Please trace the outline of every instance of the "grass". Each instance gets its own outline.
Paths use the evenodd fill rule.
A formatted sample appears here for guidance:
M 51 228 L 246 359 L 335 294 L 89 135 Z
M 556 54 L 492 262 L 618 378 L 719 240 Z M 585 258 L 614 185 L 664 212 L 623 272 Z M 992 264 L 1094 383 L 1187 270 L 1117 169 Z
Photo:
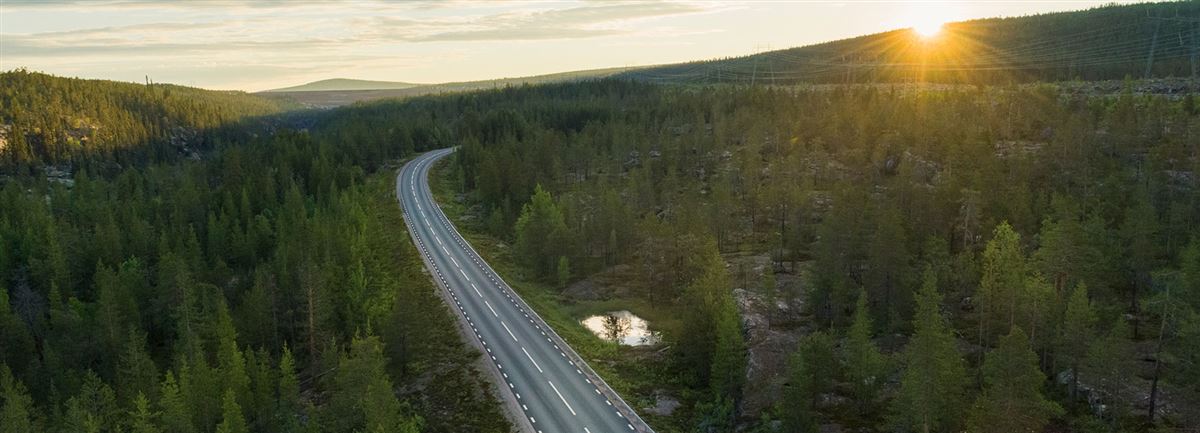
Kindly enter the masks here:
M 691 405 L 687 403 L 696 396 L 687 388 L 670 361 L 664 362 L 656 352 L 660 348 L 638 348 L 623 346 L 600 339 L 581 324 L 580 320 L 586 316 L 616 310 L 628 310 L 648 320 L 658 329 L 669 329 L 677 323 L 670 311 L 645 300 L 625 298 L 599 301 L 571 302 L 559 295 L 558 290 L 531 277 L 513 258 L 511 248 L 503 241 L 486 233 L 475 222 L 462 219 L 467 213 L 466 205 L 454 199 L 457 186 L 451 175 L 453 171 L 445 169 L 451 159 L 444 159 L 433 166 L 430 180 L 433 193 L 443 211 L 454 222 L 460 233 L 504 279 L 576 352 L 659 433 L 688 431 Z M 667 391 L 684 403 L 671 417 L 650 416 L 641 409 L 655 405 L 655 393 L 658 389 Z

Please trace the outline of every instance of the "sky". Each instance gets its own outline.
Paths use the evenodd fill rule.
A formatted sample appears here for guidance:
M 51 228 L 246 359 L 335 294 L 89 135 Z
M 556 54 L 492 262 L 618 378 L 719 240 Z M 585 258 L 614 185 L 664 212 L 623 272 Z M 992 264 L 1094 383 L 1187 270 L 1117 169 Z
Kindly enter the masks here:
M 615 0 L 533 1 L 448 1 L 184 0 L 0 0 L 0 71 L 21 68 L 64 76 L 143 82 L 147 76 L 152 80 L 207 88 L 258 91 L 331 78 L 349 78 L 420 83 L 436 83 L 526 76 L 578 70 L 659 64 L 751 54 L 915 26 L 927 28 L 940 22 L 1085 9 L 1112 1 L 761 1 L 619 1 Z

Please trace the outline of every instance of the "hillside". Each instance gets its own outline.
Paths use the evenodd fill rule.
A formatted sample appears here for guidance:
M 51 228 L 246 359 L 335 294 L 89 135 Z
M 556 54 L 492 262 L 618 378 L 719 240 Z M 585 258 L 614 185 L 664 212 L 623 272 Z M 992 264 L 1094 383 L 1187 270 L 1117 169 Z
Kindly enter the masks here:
M 255 94 L 267 98 L 298 103 L 309 107 L 326 108 L 351 104 L 356 102 L 390 98 L 404 98 L 434 94 L 483 90 L 511 86 L 532 85 L 567 82 L 608 77 L 629 71 L 629 67 L 600 69 L 568 72 L 524 77 L 421 85 L 405 88 L 390 88 L 327 90 L 323 91 L 300 91 L 285 89 L 280 89 Z
M 421 86 L 420 84 L 401 82 L 364 80 L 336 78 L 312 82 L 301 85 L 277 89 L 268 90 L 264 92 L 295 92 L 318 91 L 341 91 L 364 90 L 382 90 L 403 89 Z
M 1009 18 L 982 19 L 946 24 L 940 34 L 927 39 L 905 29 L 808 46 L 767 52 L 748 56 L 652 67 L 619 75 L 623 77 L 656 82 L 690 84 L 727 83 L 764 84 L 893 82 L 926 81 L 957 83 L 1002 83 L 1009 82 L 1122 79 L 1126 77 L 1196 77 L 1200 42 L 1200 1 L 1099 7 L 1089 10 Z
M 143 85 L 123 82 L 59 77 L 25 70 L 0 73 L 0 165 L 68 162 L 96 154 L 108 154 L 134 149 L 149 151 L 159 155 L 188 154 L 206 143 L 205 131 L 251 117 L 279 113 L 286 107 L 284 103 L 234 91 L 214 91 L 168 84 Z

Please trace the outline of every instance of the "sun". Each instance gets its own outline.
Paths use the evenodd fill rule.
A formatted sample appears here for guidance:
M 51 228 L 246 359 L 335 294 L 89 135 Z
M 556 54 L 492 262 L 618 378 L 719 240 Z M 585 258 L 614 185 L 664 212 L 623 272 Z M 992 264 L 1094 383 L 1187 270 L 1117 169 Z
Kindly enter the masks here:
M 915 23 L 912 27 L 913 32 L 923 39 L 930 39 L 939 35 L 943 29 L 944 21 L 933 20 L 929 20 L 924 22 Z

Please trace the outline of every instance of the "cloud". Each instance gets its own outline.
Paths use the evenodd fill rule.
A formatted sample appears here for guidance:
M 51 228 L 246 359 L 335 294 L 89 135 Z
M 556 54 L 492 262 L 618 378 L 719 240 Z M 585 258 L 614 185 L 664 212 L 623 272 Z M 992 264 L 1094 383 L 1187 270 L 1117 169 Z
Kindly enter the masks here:
M 627 25 L 629 21 L 701 12 L 708 9 L 703 4 L 672 2 L 615 2 L 567 8 L 510 12 L 463 19 L 419 20 L 404 18 L 378 17 L 370 20 L 370 29 L 362 36 L 385 40 L 414 42 L 471 41 L 502 41 L 588 38 L 632 33 Z
M 559 41 L 661 34 L 667 24 L 650 21 L 730 7 L 706 2 L 554 1 L 495 2 L 464 0 L 424 2 L 374 0 L 364 1 L 288 1 L 208 0 L 186 1 L 142 0 L 0 0 L 5 4 L 0 14 L 4 24 L 0 39 L 0 70 L 23 66 L 65 74 L 127 76 L 139 77 L 137 70 L 167 77 L 196 77 L 203 83 L 224 87 L 233 82 L 257 82 L 363 71 L 423 71 L 426 75 L 433 65 L 459 56 L 480 57 L 494 52 L 488 42 L 521 41 Z

